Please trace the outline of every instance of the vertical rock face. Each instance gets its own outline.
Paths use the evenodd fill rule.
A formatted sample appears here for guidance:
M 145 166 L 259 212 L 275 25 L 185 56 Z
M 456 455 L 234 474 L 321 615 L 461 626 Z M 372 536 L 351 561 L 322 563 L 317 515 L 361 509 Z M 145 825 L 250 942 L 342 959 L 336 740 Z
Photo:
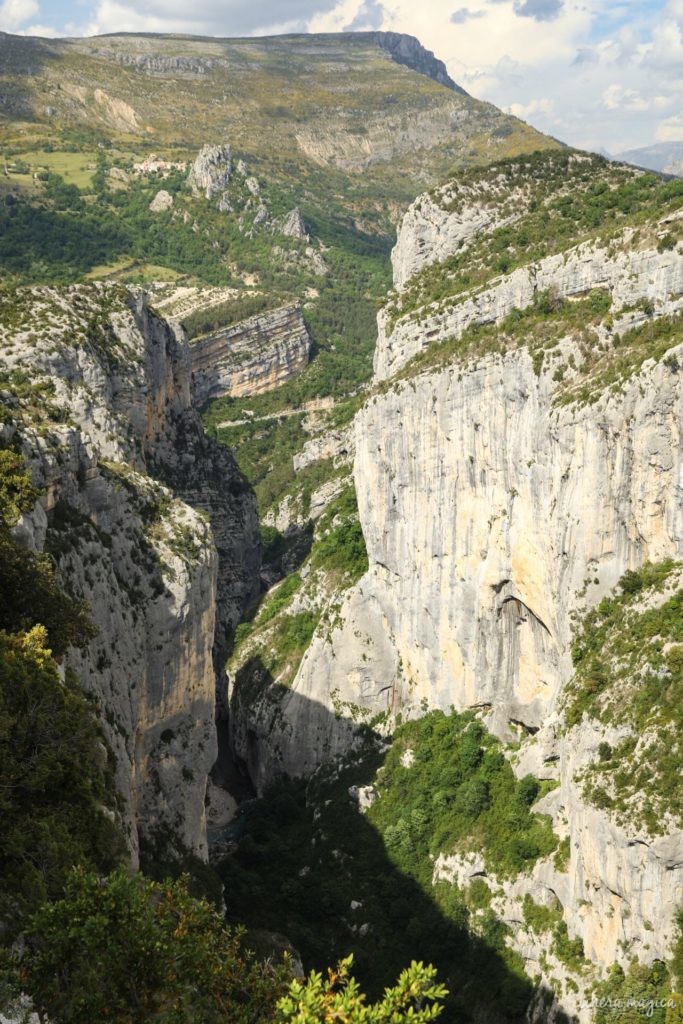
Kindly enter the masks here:
M 230 180 L 232 172 L 232 151 L 229 145 L 215 145 L 205 144 L 198 155 L 193 164 L 188 177 L 188 182 L 194 190 L 203 192 L 209 201 L 226 188 Z
M 571 671 L 568 653 L 574 611 L 590 577 L 590 601 L 601 599 L 629 567 L 683 554 L 683 501 L 679 487 L 683 401 L 680 370 L 661 364 L 645 369 L 617 398 L 607 395 L 593 405 L 553 408 L 550 375 L 537 376 L 527 351 L 489 359 L 460 378 L 450 370 L 421 376 L 367 403 L 357 422 L 355 470 L 360 512 L 371 566 L 384 587 L 383 609 L 412 687 L 402 698 L 415 704 L 423 698 L 439 707 L 491 705 L 493 729 L 504 735 L 513 721 L 538 729 Z
M 228 451 L 205 437 L 190 398 L 190 358 L 186 343 L 148 309 L 144 296 L 117 289 L 76 287 L 61 291 L 27 290 L 18 294 L 19 320 L 3 339 L 3 368 L 11 387 L 20 366 L 50 398 L 36 405 L 18 389 L 19 404 L 10 407 L 4 438 L 20 443 L 37 484 L 45 488 L 45 496 L 18 528 L 26 543 L 51 552 L 66 588 L 88 602 L 98 634 L 84 651 L 73 651 L 67 658 L 99 706 L 103 727 L 114 752 L 122 821 L 135 859 L 141 839 L 163 834 L 175 845 L 206 855 L 204 804 L 207 774 L 216 758 L 215 715 L 217 679 L 222 686 L 222 668 L 231 634 L 246 604 L 253 599 L 258 569 L 258 526 L 254 499 Z
M 335 618 L 318 629 L 287 692 L 264 689 L 236 722 L 236 733 L 260 788 L 280 771 L 303 774 L 354 744 L 354 726 L 386 714 L 418 715 L 427 708 L 479 709 L 486 726 L 504 740 L 522 740 L 512 758 L 515 770 L 559 783 L 537 807 L 550 815 L 567 856 L 539 860 L 531 872 L 503 882 L 488 875 L 494 912 L 512 928 L 510 941 L 558 998 L 554 1002 L 587 1024 L 591 1019 L 590 986 L 615 961 L 666 959 L 675 930 L 674 913 L 683 898 L 683 833 L 673 811 L 653 826 L 635 812 L 628 820 L 584 789 L 585 772 L 634 728 L 617 711 L 610 726 L 586 715 L 569 728 L 564 705 L 575 679 L 571 650 L 579 617 L 611 593 L 624 573 L 648 563 L 683 559 L 683 347 L 680 332 L 683 252 L 667 233 L 681 213 L 655 206 L 651 218 L 604 239 L 572 245 L 493 280 L 482 273 L 474 288 L 457 287 L 436 302 L 408 276 L 434 263 L 428 240 L 435 238 L 437 264 L 455 249 L 490 254 L 477 240 L 501 224 L 491 207 L 465 215 L 466 205 L 437 214 L 429 196 L 406 222 L 394 255 L 399 287 L 391 312 L 381 316 L 376 358 L 377 385 L 355 419 L 355 484 L 370 570 L 340 601 Z M 521 923 L 525 895 L 559 915 L 571 939 L 580 938 L 589 963 L 575 974 Z M 437 859 L 437 875 L 463 886 L 487 869 L 464 849 Z M 647 742 L 629 764 L 647 775 Z M 552 1019 L 541 1006 L 532 1020 Z
M 382 31 L 368 33 L 369 37 L 391 56 L 393 60 L 423 74 L 433 79 L 437 82 L 463 95 L 467 95 L 464 90 L 453 81 L 449 76 L 444 62 L 436 58 L 433 52 L 426 49 L 416 37 L 402 33 Z
M 554 408 L 551 374 L 536 376 L 529 353 L 525 351 L 489 359 L 464 375 L 449 370 L 423 375 L 369 401 L 356 419 L 354 480 L 371 569 L 342 602 L 336 627 L 315 637 L 289 693 L 283 696 L 279 726 L 269 722 L 261 738 L 261 754 L 250 751 L 262 784 L 281 766 L 291 774 L 302 774 L 349 743 L 349 708 L 418 714 L 423 707 L 488 708 L 487 726 L 505 739 L 538 730 L 554 708 L 571 671 L 572 613 L 583 606 L 587 587 L 591 605 L 608 593 L 628 567 L 683 554 L 683 493 L 680 488 L 683 406 L 680 369 L 660 363 L 643 370 L 617 398 L 607 394 L 593 406 Z
M 242 397 L 264 393 L 274 389 L 301 372 L 308 364 L 311 342 L 299 304 L 292 304 L 245 320 L 199 340 L 190 347 L 195 401 L 201 404 L 212 398 L 227 395 Z

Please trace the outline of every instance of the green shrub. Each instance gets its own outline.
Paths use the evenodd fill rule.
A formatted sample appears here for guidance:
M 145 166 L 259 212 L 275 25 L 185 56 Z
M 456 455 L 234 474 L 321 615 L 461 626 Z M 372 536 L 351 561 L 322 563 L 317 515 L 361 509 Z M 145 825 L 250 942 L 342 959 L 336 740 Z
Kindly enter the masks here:
M 0 631 L 0 775 L 3 780 L 0 797 L 3 840 L 0 846 L 0 919 L 12 934 L 25 923 L 26 915 L 44 899 L 59 897 L 71 866 L 75 863 L 107 870 L 121 859 L 125 851 L 122 836 L 102 808 L 112 808 L 114 796 L 113 772 L 93 710 L 70 672 L 63 682 L 46 646 L 48 632 L 40 625 L 28 632 L 14 637 Z
M 596 805 L 642 823 L 653 835 L 662 832 L 667 814 L 683 824 L 683 741 L 683 590 L 674 588 L 670 596 L 656 601 L 656 593 L 675 580 L 681 565 L 670 560 L 626 572 L 619 582 L 619 592 L 603 600 L 584 617 L 571 649 L 576 672 L 566 692 L 566 719 L 569 726 L 577 724 L 585 713 L 603 723 L 629 726 L 630 734 L 616 744 L 599 743 L 597 760 L 591 764 L 584 777 L 584 794 Z M 651 607 L 639 608 L 637 603 L 650 596 L 655 599 Z
M 540 857 L 552 852 L 557 844 L 548 817 L 533 813 L 529 808 L 540 792 L 538 781 L 529 776 L 517 781 L 499 745 L 470 714 L 433 712 L 418 720 L 398 727 L 378 783 L 380 797 L 368 812 L 368 819 L 385 835 L 397 867 L 420 879 L 429 868 L 428 855 L 456 851 L 466 842 L 466 849 L 481 849 L 490 871 L 502 877 L 513 875 L 528 868 Z M 401 764 L 401 754 L 409 747 L 413 750 L 414 762 L 409 769 Z
M 226 929 L 222 917 L 207 904 L 190 897 L 185 880 L 155 883 L 121 869 L 102 882 L 98 875 L 76 870 L 70 876 L 62 899 L 41 908 L 32 919 L 27 951 L 19 963 L 20 979 L 40 1012 L 57 1024 L 86 1024 L 106 1020 L 118 1024 L 154 1021 L 165 1024 L 198 1019 L 207 1024 L 251 1024 L 255 1020 L 275 1020 L 275 1004 L 286 990 L 288 969 L 259 964 L 243 949 L 243 933 Z
M 350 485 L 332 502 L 317 524 L 315 539 L 311 557 L 311 563 L 313 567 L 342 574 L 344 578 L 339 589 L 346 589 L 362 577 L 368 568 L 368 556 L 358 514 L 357 500 L 354 486 Z
M 447 995 L 445 988 L 436 982 L 436 970 L 414 961 L 401 975 L 396 985 L 387 990 L 379 1002 L 372 1006 L 367 1005 L 365 998 L 358 985 L 348 974 L 353 961 L 351 956 L 340 963 L 336 971 L 329 971 L 327 980 L 314 971 L 306 982 L 292 981 L 288 995 L 278 1002 L 278 1020 L 295 1024 L 318 1024 L 322 1021 L 342 1020 L 347 1024 L 399 1024 L 409 1021 L 413 1024 L 425 1024 L 438 1018 L 443 1007 L 436 1001 Z

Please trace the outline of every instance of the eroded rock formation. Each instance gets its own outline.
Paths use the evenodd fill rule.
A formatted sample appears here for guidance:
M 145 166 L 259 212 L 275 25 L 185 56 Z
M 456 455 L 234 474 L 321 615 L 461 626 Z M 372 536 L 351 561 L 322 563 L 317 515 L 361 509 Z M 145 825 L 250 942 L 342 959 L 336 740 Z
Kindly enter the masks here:
M 191 352 L 194 396 L 199 404 L 222 395 L 241 397 L 263 393 L 274 389 L 301 372 L 309 362 L 311 342 L 299 304 L 294 304 L 254 316 L 201 339 L 192 345 Z
M 52 553 L 65 588 L 88 603 L 98 634 L 84 651 L 72 651 L 67 659 L 96 701 L 106 735 L 115 756 L 121 820 L 135 861 L 141 836 L 151 840 L 163 833 L 175 847 L 206 855 L 205 797 L 207 775 L 216 757 L 215 713 L 217 684 L 221 689 L 225 654 L 236 624 L 255 591 L 260 554 L 255 500 L 228 450 L 207 439 L 191 402 L 189 349 L 171 327 L 149 310 L 144 294 L 106 287 L 75 287 L 63 290 L 35 289 L 18 293 L 15 322 L 3 328 L 3 370 L 18 395 L 2 428 L 5 441 L 20 445 L 36 483 L 45 494 L 18 528 L 25 544 Z M 37 391 L 27 392 L 17 381 L 27 370 Z

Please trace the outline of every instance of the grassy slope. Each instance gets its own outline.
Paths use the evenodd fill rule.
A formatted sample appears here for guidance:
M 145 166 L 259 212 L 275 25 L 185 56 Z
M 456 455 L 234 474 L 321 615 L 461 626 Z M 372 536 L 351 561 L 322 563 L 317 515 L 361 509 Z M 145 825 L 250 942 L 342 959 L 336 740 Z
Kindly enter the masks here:
M 347 34 L 340 36 L 286 37 L 235 40 L 126 36 L 52 42 L 6 37 L 0 40 L 8 94 L 3 104 L 9 119 L 0 132 L 1 145 L 23 149 L 35 148 L 36 139 L 50 139 L 59 145 L 66 138 L 78 144 L 78 134 L 103 135 L 130 152 L 171 151 L 190 153 L 205 141 L 228 141 L 246 157 L 270 168 L 270 176 L 289 181 L 299 196 L 308 186 L 317 191 L 322 166 L 328 192 L 348 185 L 348 174 L 329 177 L 329 168 L 305 156 L 309 137 L 327 145 L 332 134 L 344 138 L 348 157 L 356 160 L 367 145 L 386 144 L 387 126 L 421 118 L 426 133 L 431 119 L 451 120 L 451 132 L 432 133 L 424 150 L 406 143 L 400 169 L 385 165 L 358 177 L 348 201 L 364 195 L 378 200 L 382 181 L 395 198 L 412 199 L 418 190 L 413 179 L 435 182 L 443 177 L 447 168 L 553 144 L 529 127 L 489 105 L 455 93 L 394 62 L 367 39 Z M 121 62 L 151 56 L 211 61 L 200 75 L 183 68 L 152 73 Z M 471 124 L 457 125 L 457 115 L 469 111 Z M 127 104 L 114 110 L 102 96 Z M 39 74 L 29 77 L 25 72 L 38 66 Z M 49 105 L 56 113 L 44 113 Z
M 396 218 L 414 196 L 459 167 L 557 144 L 493 107 L 454 92 L 395 62 L 364 37 L 343 35 L 236 40 L 125 36 L 73 41 L 45 41 L 0 35 L 0 143 L 10 175 L 0 176 L 0 191 L 40 201 L 46 190 L 32 175 L 47 168 L 87 191 L 98 157 L 108 166 L 128 166 L 153 152 L 173 160 L 191 161 L 202 144 L 228 141 L 260 182 L 274 217 L 298 205 L 312 234 L 328 245 L 353 254 L 387 259 Z M 128 237 L 109 244 L 111 259 L 60 268 L 68 280 L 127 255 L 136 257 L 144 278 L 149 263 L 225 284 L 228 268 L 210 270 L 198 257 L 183 265 L 173 245 L 153 247 L 148 237 L 155 221 L 192 248 L 188 227 L 148 218 L 142 247 Z M 116 189 L 135 193 L 128 201 L 107 196 L 122 221 L 140 218 L 154 193 L 139 183 Z M 269 262 L 258 246 L 232 240 L 235 260 L 242 270 L 254 263 L 261 271 Z M 60 218 L 44 220 L 42 235 L 61 232 Z M 154 58 L 157 70 L 133 63 Z M 104 196 L 100 191 L 91 213 L 102 207 Z M 165 63 L 177 59 L 188 62 L 177 69 Z

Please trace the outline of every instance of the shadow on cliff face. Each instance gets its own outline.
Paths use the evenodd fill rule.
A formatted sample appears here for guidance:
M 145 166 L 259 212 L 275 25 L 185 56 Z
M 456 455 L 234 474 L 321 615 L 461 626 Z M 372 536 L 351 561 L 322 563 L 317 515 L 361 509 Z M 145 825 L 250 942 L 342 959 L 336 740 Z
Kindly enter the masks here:
M 302 525 L 292 524 L 283 534 L 276 530 L 263 537 L 262 530 L 263 550 L 263 558 L 262 573 L 277 580 L 296 571 L 303 563 L 310 553 L 313 541 L 314 523 L 310 521 Z
M 366 725 L 356 729 L 357 747 L 341 761 L 324 764 L 306 780 L 280 777 L 260 800 L 246 804 L 232 831 L 237 844 L 231 854 L 215 866 L 225 886 L 228 920 L 285 934 L 301 954 L 305 970 L 322 970 L 353 952 L 355 975 L 371 996 L 377 997 L 413 959 L 433 963 L 450 992 L 443 1022 L 485 1021 L 489 1024 L 521 1024 L 533 1002 L 533 1020 L 544 1021 L 554 996 L 547 990 L 539 991 L 523 973 L 521 960 L 505 947 L 506 929 L 483 900 L 478 904 L 448 883 L 431 884 L 432 864 L 426 859 L 409 874 L 399 868 L 380 833 L 359 810 L 359 788 L 370 786 L 385 757 L 379 738 Z M 327 717 L 320 727 L 330 735 L 355 727 L 316 705 L 314 716 L 307 707 L 298 707 L 292 720 L 303 723 Z M 264 729 L 271 728 L 271 748 L 277 751 L 277 730 L 284 724 L 275 716 L 269 723 L 259 720 L 260 742 L 264 742 Z M 294 703 L 314 704 L 288 690 L 288 712 Z M 270 691 L 283 690 L 269 677 Z M 305 746 L 306 732 L 294 737 Z M 249 757 L 254 756 L 252 731 Z

